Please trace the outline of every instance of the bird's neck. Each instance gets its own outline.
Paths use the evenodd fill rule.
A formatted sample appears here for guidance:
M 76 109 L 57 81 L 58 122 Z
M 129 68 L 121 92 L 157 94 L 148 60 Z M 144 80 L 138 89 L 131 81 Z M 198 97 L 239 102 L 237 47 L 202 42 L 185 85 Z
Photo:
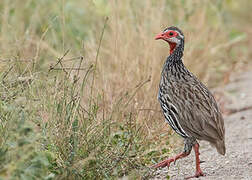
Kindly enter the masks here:
M 184 42 L 182 41 L 181 40 L 180 44 L 171 43 L 170 46 L 170 54 L 167 58 L 165 65 L 176 63 L 178 63 L 182 62 L 183 53 L 184 49 Z

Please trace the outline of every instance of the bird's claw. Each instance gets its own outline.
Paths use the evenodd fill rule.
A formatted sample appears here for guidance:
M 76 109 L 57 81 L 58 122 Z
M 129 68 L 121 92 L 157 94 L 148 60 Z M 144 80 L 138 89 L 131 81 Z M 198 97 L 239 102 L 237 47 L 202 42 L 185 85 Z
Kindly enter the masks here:
M 170 158 L 170 159 L 165 160 L 150 167 L 153 168 L 159 168 L 162 167 L 160 168 L 168 167 L 169 168 L 170 167 L 170 163 L 176 160 L 174 158 Z
M 174 161 L 174 166 L 176 163 L 176 158 Z
M 197 178 L 201 176 L 206 176 L 201 170 L 197 170 L 199 171 L 196 171 L 195 175 L 193 176 L 186 177 L 185 179 Z

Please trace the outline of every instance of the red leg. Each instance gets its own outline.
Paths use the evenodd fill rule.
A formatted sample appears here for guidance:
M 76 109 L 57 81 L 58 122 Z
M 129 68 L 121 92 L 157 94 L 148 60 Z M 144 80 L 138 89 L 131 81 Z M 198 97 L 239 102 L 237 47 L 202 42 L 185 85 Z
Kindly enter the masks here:
M 202 171 L 200 167 L 200 163 L 199 154 L 200 156 L 199 149 L 199 144 L 197 143 L 193 146 L 194 152 L 195 150 L 196 164 L 196 172 L 194 176 L 187 177 L 186 179 L 194 178 L 198 177 L 197 178 L 201 176 L 205 176 L 205 175 Z
M 171 162 L 174 162 L 175 164 L 176 160 L 177 160 L 187 156 L 191 153 L 190 152 L 188 153 L 185 152 L 181 153 L 176 156 L 172 158 L 170 158 L 154 165 L 153 164 L 152 168 L 157 168 L 161 167 L 162 168 L 167 166 L 169 168 Z

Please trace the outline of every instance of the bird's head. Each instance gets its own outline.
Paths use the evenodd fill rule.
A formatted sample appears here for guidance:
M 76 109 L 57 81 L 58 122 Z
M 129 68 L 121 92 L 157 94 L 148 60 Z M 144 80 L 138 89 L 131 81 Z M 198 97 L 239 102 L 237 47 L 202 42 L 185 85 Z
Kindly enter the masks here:
M 170 54 L 172 54 L 176 47 L 177 47 L 184 42 L 184 36 L 181 30 L 176 27 L 172 26 L 167 28 L 162 32 L 155 37 L 156 40 L 161 39 L 169 43 L 170 47 Z

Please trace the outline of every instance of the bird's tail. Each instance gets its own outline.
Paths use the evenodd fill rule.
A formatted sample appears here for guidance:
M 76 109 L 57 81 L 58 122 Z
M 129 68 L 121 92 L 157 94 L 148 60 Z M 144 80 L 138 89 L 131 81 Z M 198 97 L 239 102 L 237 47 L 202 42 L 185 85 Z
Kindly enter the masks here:
M 220 153 L 221 155 L 225 155 L 226 151 L 225 142 L 224 138 L 223 140 L 216 141 L 216 143 L 214 144 L 219 154 Z

